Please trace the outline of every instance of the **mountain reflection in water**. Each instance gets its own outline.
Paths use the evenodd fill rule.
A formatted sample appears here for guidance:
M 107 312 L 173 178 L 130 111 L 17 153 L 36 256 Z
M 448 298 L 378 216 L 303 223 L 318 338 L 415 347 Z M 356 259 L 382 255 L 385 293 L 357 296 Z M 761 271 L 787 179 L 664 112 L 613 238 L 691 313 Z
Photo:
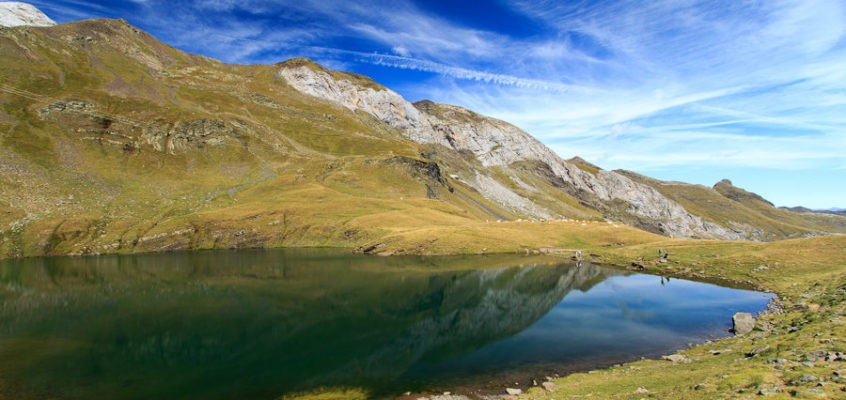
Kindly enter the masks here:
M 633 278 L 616 270 L 586 265 L 579 268 L 545 259 L 512 256 L 419 258 L 352 256 L 329 250 L 269 250 L 13 260 L 0 263 L 0 387 L 14 387 L 33 397 L 84 398 L 271 398 L 321 387 L 359 387 L 376 394 L 424 388 L 436 381 L 471 379 L 477 375 L 540 364 L 566 368 L 567 362 L 650 354 L 692 337 L 678 332 L 691 329 L 703 339 L 703 329 L 687 315 L 677 329 L 651 316 L 640 322 L 636 313 L 651 313 L 661 299 L 627 304 L 636 294 L 627 294 L 619 282 L 607 288 L 610 278 Z M 727 288 L 674 280 L 673 284 L 718 288 L 720 293 L 711 297 L 718 303 L 763 308 L 767 297 L 753 292 L 726 300 Z M 596 286 L 608 292 L 600 303 L 583 296 L 567 296 L 572 290 L 585 294 Z M 732 314 L 719 315 L 702 326 L 721 328 Z M 649 341 L 621 339 L 620 335 L 648 336 Z M 659 277 L 637 275 L 653 281 L 653 291 Z M 590 336 L 596 337 L 601 346 L 590 346 Z M 564 297 L 573 298 L 573 307 L 568 307 Z M 648 324 L 654 318 L 659 327 Z

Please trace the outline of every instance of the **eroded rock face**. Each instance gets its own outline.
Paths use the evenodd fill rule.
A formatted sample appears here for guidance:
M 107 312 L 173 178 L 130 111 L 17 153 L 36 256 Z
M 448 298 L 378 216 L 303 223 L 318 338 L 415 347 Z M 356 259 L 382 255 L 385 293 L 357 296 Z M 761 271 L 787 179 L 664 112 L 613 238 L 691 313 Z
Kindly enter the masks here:
M 99 112 L 95 104 L 77 100 L 69 100 L 52 103 L 38 110 L 40 117 L 45 120 L 78 126 L 76 131 L 80 140 L 96 140 L 104 143 L 123 147 L 125 151 L 132 151 L 143 145 L 150 146 L 155 151 L 173 154 L 195 148 L 199 149 L 226 144 L 227 139 L 240 136 L 235 126 L 230 125 L 223 121 L 210 119 L 180 120 L 173 122 L 162 121 L 150 122 L 136 121 L 121 117 L 105 115 Z
M 208 146 L 217 146 L 223 144 L 227 137 L 237 136 L 236 130 L 221 121 L 205 119 L 187 121 L 178 121 L 172 125 L 164 126 L 152 124 L 145 127 L 141 138 L 157 151 L 173 154 L 192 148 L 202 148 Z
M 338 79 L 326 71 L 306 65 L 290 66 L 282 65 L 277 73 L 291 86 L 302 93 L 335 103 L 354 111 L 363 111 L 398 129 L 407 138 L 418 143 L 440 145 L 465 154 L 472 154 L 482 166 L 508 168 L 515 163 L 526 161 L 540 162 L 569 189 L 568 193 L 582 200 L 593 199 L 601 202 L 624 201 L 627 205 L 625 211 L 639 221 L 649 221 L 648 229 L 674 237 L 692 237 L 734 239 L 743 239 L 748 236 L 742 231 L 731 229 L 702 220 L 649 186 L 637 182 L 617 172 L 600 170 L 595 173 L 587 172 L 561 159 L 554 152 L 527 133 L 506 122 L 480 115 L 459 107 L 424 101 L 412 104 L 393 91 L 362 87 L 348 80 Z M 466 182 L 487 198 L 519 215 L 542 219 L 559 217 L 556 213 L 511 190 L 507 186 L 481 171 L 476 171 L 476 175 Z
M 411 133 L 423 129 L 426 122 L 415 107 L 395 92 L 386 89 L 382 90 L 361 87 L 347 80 L 337 80 L 329 73 L 311 68 L 304 65 L 292 68 L 282 68 L 278 71 L 278 75 L 286 80 L 289 85 L 303 93 L 339 104 L 353 111 L 360 110 L 368 113 L 396 128 L 407 130 Z
M 27 26 L 46 27 L 56 25 L 56 23 L 37 8 L 29 4 L 20 2 L 0 2 L 0 26 L 10 27 L 21 26 Z

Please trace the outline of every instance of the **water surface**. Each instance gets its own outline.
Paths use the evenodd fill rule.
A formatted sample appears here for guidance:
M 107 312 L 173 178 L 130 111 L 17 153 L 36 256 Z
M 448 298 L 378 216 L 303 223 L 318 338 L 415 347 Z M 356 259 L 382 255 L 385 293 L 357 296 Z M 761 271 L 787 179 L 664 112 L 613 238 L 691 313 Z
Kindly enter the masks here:
M 255 250 L 73 258 L 41 258 L 0 262 L 0 391 L 28 397 L 140 399 L 159 398 L 203 399 L 272 398 L 322 387 L 356 387 L 380 397 L 403 392 L 495 381 L 516 372 L 548 374 L 669 353 L 688 344 L 725 336 L 734 312 L 764 310 L 768 294 L 586 265 L 580 267 L 547 259 L 514 256 L 421 258 L 352 256 L 330 250 Z

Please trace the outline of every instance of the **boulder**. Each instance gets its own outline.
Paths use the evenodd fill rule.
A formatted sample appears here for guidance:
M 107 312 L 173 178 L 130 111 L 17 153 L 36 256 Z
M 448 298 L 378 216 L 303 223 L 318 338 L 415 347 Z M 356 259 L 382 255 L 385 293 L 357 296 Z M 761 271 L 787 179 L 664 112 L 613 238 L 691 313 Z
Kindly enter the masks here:
M 755 319 L 752 315 L 748 313 L 739 312 L 733 315 L 733 332 L 737 335 L 742 335 L 750 332 L 754 329 L 755 325 Z
M 746 354 L 748 357 L 752 357 L 757 356 L 763 353 L 771 348 L 767 344 L 763 346 L 756 347 Z
M 681 363 L 689 363 L 690 361 L 688 357 L 680 354 L 672 354 L 674 355 L 664 356 L 663 355 L 662 359 L 670 361 L 674 363 L 674 364 Z

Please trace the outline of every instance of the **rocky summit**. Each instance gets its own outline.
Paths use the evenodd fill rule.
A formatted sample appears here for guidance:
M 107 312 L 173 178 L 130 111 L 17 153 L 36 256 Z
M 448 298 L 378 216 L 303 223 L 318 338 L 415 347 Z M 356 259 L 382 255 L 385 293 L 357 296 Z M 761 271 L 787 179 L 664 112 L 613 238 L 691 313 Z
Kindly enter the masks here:
M 529 134 L 510 124 L 460 107 L 425 101 L 413 102 L 362 75 L 330 70 L 307 59 L 293 59 L 273 65 L 231 65 L 171 48 L 123 20 L 89 20 L 53 26 L 33 11 L 20 18 L 24 24 L 7 23 L 20 7 L 2 3 L 3 25 L 29 25 L 0 29 L 0 172 L 0 255 L 7 257 L 240 247 L 334 246 L 375 250 L 399 236 L 416 238 L 404 252 L 427 254 L 441 237 L 431 232 L 435 227 L 460 239 L 462 227 L 507 222 L 544 223 L 568 221 L 609 224 L 626 232 L 641 230 L 676 238 L 769 240 L 846 232 L 846 218 L 835 214 L 805 213 L 776 208 L 765 200 L 723 181 L 712 188 L 657 180 L 626 171 L 607 171 L 580 159 L 564 160 Z M 538 242 L 507 233 L 514 250 Z
M 55 22 L 35 7 L 29 4 L 20 2 L 0 2 L 0 26 L 6 27 L 23 26 L 54 26 Z

